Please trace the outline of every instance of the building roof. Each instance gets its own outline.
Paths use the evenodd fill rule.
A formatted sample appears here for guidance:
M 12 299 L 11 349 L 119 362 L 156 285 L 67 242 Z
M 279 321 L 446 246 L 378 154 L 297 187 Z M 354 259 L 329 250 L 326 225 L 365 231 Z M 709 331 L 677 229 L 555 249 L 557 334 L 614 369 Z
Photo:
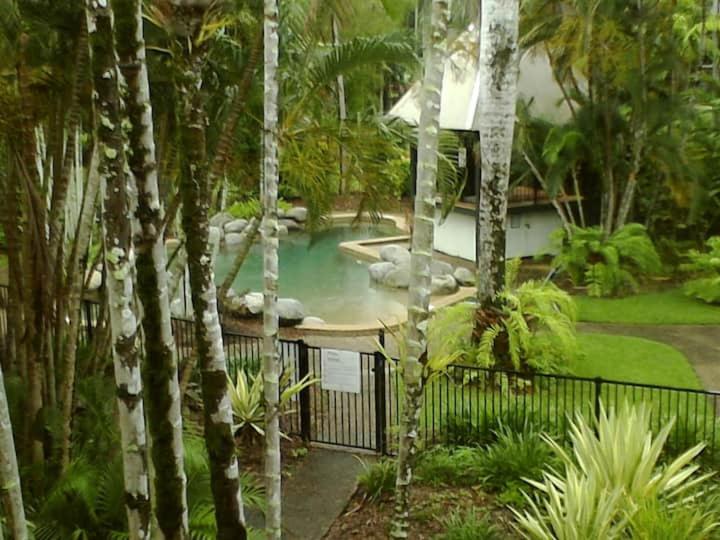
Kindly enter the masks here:
M 464 33 L 453 46 L 456 50 L 448 56 L 445 67 L 441 100 L 440 123 L 441 129 L 460 131 L 479 131 L 477 110 L 482 74 L 478 68 L 478 32 L 472 28 Z M 562 100 L 562 92 L 552 76 L 552 70 L 546 54 L 542 52 L 535 53 L 528 51 L 523 54 L 520 61 L 520 71 L 518 83 L 519 97 L 529 102 L 531 113 L 557 123 L 567 120 L 570 113 L 566 104 Z M 416 81 L 387 114 L 388 117 L 400 119 L 411 125 L 418 125 L 420 113 L 420 99 L 421 81 Z

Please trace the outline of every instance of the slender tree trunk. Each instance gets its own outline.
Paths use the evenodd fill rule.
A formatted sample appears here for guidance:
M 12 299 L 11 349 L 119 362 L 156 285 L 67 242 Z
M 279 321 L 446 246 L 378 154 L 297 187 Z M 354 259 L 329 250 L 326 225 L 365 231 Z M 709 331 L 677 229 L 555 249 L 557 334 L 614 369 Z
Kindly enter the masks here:
M 554 197 L 549 200 L 556 211 L 562 223 L 562 225 L 569 237 L 572 237 L 572 232 L 571 223 L 568 217 L 568 214 L 572 215 L 569 208 L 567 214 L 563 206 L 558 201 L 556 197 Z M 527 153 L 523 152 L 523 157 L 543 189 L 550 196 L 546 181 L 536 166 Z
M 341 74 L 337 76 L 338 109 L 341 128 L 343 127 L 347 118 L 347 110 L 345 86 L 344 76 Z M 340 194 L 342 195 L 347 191 L 346 178 L 346 158 L 344 148 L 341 141 L 338 146 L 339 150 Z M 333 42 L 335 47 L 340 46 L 340 31 L 336 16 L 332 15 L 332 26 Z
M 278 25 L 279 21 L 278 0 L 264 0 L 264 155 L 262 181 L 263 215 L 262 224 L 264 313 L 263 318 L 263 367 L 265 410 L 265 484 L 267 500 L 266 535 L 269 540 L 280 539 L 282 535 L 281 496 L 281 463 L 279 417 L 279 379 L 281 369 L 279 351 L 279 321 L 277 308 L 279 271 L 278 262 L 279 229 L 277 200 L 279 175 L 278 152 L 278 96 L 279 92 L 278 69 Z
M 571 170 L 572 179 L 573 179 L 574 192 L 576 199 L 576 203 L 578 211 L 580 222 L 580 226 L 584 228 L 587 226 L 584 211 L 584 206 L 582 200 L 582 195 L 578 176 L 576 167 L 574 165 Z
M 252 218 L 248 225 L 244 230 L 241 237 L 238 251 L 233 261 L 233 263 L 218 292 L 218 296 L 221 303 L 225 302 L 227 295 L 249 252 L 252 246 L 258 231 L 261 221 L 256 218 Z
M 2 369 L 0 366 L 0 499 L 3 503 L 3 507 L 7 509 L 8 519 L 8 527 L 14 540 L 24 540 L 28 538 L 27 524 L 25 517 L 19 472 L 7 399 L 5 389 Z M 2 532 L 0 526 L 0 537 Z
M 211 486 L 215 505 L 215 515 L 218 529 L 217 538 L 222 540 L 243 539 L 247 537 L 239 475 L 239 469 L 232 429 L 232 410 L 227 381 L 227 369 L 214 280 L 212 251 L 209 242 L 209 212 L 212 191 L 209 180 L 205 150 L 206 146 L 205 133 L 206 118 L 203 102 L 205 97 L 201 91 L 200 67 L 190 58 L 181 89 L 182 107 L 182 145 L 184 153 L 182 171 L 182 214 L 195 323 L 196 346 L 195 351 L 201 368 L 205 439 L 210 461 Z
M 410 486 L 417 448 L 417 440 L 423 393 L 423 376 L 427 343 L 427 325 L 430 297 L 431 274 L 430 269 L 433 253 L 436 184 L 438 165 L 439 125 L 440 107 L 445 61 L 444 47 L 448 28 L 448 2 L 444 0 L 432 0 L 431 29 L 425 44 L 424 65 L 424 78 L 421 97 L 421 113 L 418 132 L 417 190 L 416 188 L 408 305 L 407 346 L 407 355 L 403 362 L 403 375 L 405 386 L 405 396 L 400 433 L 395 495 L 395 508 L 391 531 L 391 538 L 408 538 L 410 503 Z
M 140 363 L 137 334 L 137 317 L 134 299 L 134 270 L 135 256 L 131 238 L 130 201 L 120 109 L 119 78 L 113 36 L 113 19 L 111 8 L 106 4 L 90 0 L 87 5 L 89 38 L 91 46 L 95 109 L 95 133 L 99 154 L 99 171 L 103 195 L 103 217 L 106 277 L 112 339 L 112 351 L 117 392 L 125 490 L 125 501 L 130 539 L 149 539 L 150 506 L 148 474 L 146 460 L 147 454 Z M 159 393 L 159 389 L 153 389 L 153 393 Z
M 143 30 L 141 0 L 114 0 L 113 4 L 117 18 L 116 33 L 121 70 L 127 85 L 126 113 L 130 123 L 129 140 L 131 152 L 128 163 L 137 183 L 138 199 L 136 218 L 139 224 L 135 237 L 138 294 L 143 310 L 142 324 L 144 333 L 145 355 L 144 374 L 145 386 L 154 390 L 147 398 L 148 424 L 151 440 L 153 499 L 155 514 L 160 532 L 166 538 L 183 538 L 188 536 L 186 489 L 186 480 L 183 463 L 183 451 L 181 405 L 176 351 L 172 331 L 167 281 L 166 258 L 163 234 L 164 213 L 159 195 L 153 124 Z
M 478 312 L 494 307 L 496 296 L 504 285 L 507 201 L 516 104 L 519 50 L 518 45 L 518 27 L 519 11 L 518 0 L 483 0 L 480 36 L 480 57 L 479 66 L 483 79 L 478 110 L 480 126 L 482 177 L 477 219 L 477 290 Z M 476 317 L 476 325 L 482 326 L 483 317 Z M 484 328 L 477 327 L 475 334 L 477 338 Z

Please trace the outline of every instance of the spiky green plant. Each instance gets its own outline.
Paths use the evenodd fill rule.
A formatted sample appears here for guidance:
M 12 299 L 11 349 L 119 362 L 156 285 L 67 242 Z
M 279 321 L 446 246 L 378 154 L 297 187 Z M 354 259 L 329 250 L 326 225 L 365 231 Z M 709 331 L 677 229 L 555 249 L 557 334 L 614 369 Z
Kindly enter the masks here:
M 554 266 L 565 272 L 576 286 L 587 286 L 588 294 L 592 296 L 611 296 L 638 290 L 640 279 L 659 273 L 662 265 L 657 251 L 644 226 L 631 222 L 608 236 L 598 227 L 580 228 L 572 225 L 570 234 L 564 229 L 559 229 L 551 235 L 551 246 L 557 254 L 553 262 Z
M 690 250 L 686 255 L 688 262 L 682 265 L 681 269 L 694 274 L 694 279 L 692 279 L 685 284 L 685 291 L 686 295 L 699 299 L 707 303 L 720 303 L 720 236 L 716 236 L 707 240 L 706 245 L 708 248 L 708 252 L 701 252 L 697 250 Z
M 243 370 L 238 370 L 235 383 L 228 375 L 228 384 L 235 422 L 233 429 L 236 434 L 252 442 L 256 441 L 257 436 L 264 437 L 265 415 L 265 403 L 263 393 L 263 377 L 261 371 L 254 375 L 249 375 Z M 279 383 L 281 390 L 279 404 L 282 415 L 291 412 L 286 408 L 289 402 L 304 389 L 316 383 L 320 379 L 312 379 L 307 375 L 295 383 L 291 384 L 291 371 L 286 370 L 281 377 Z
M 526 538 L 541 539 L 626 538 L 631 521 L 640 508 L 645 508 L 657 503 L 691 504 L 700 494 L 700 486 L 711 475 L 698 473 L 699 466 L 692 463 L 705 446 L 700 444 L 688 450 L 667 465 L 660 464 L 661 454 L 674 422 L 667 423 L 657 435 L 653 435 L 650 422 L 652 413 L 646 404 L 631 405 L 626 402 L 618 410 L 601 408 L 599 419 L 595 422 L 588 422 L 579 412 L 570 424 L 570 438 L 573 450 L 571 455 L 550 438 L 544 438 L 565 466 L 562 473 L 552 470 L 546 471 L 542 482 L 526 480 L 540 492 L 536 499 L 526 495 L 530 510 L 525 512 L 513 511 L 518 521 L 518 530 Z

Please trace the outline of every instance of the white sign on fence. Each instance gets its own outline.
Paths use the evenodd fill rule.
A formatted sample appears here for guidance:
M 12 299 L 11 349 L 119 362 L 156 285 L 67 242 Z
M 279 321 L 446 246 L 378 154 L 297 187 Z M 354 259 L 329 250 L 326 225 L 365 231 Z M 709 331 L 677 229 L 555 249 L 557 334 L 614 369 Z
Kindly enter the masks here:
M 321 356 L 321 367 L 322 371 L 321 386 L 322 390 L 328 390 L 359 394 L 361 389 L 360 353 L 351 351 L 331 349 L 322 349 Z

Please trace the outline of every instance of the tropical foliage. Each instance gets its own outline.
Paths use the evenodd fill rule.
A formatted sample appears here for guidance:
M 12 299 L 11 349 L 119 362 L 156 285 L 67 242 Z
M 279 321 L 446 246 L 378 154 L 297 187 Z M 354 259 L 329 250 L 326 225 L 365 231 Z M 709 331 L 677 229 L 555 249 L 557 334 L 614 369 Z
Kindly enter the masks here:
M 621 538 L 651 538 L 642 527 L 650 515 L 665 515 L 669 520 L 675 511 L 679 523 L 684 506 L 693 505 L 695 500 L 708 496 L 702 489 L 710 474 L 698 474 L 699 466 L 692 462 L 703 451 L 704 444 L 695 446 L 668 463 L 662 463 L 661 456 L 674 422 L 668 422 L 655 436 L 651 428 L 651 408 L 644 404 L 630 406 L 626 401 L 619 409 L 601 410 L 597 422 L 587 421 L 579 412 L 570 424 L 570 440 L 573 452 L 568 452 L 552 439 L 544 438 L 562 462 L 562 469 L 545 471 L 543 481 L 528 481 L 539 493 L 536 498 L 526 496 L 531 509 L 523 512 L 515 511 L 519 530 L 526 538 L 540 539 Z M 693 519 L 683 519 L 691 528 L 685 532 L 701 539 L 720 524 L 717 509 L 711 512 L 698 512 Z
M 552 264 L 562 272 L 566 273 L 576 286 L 586 286 L 590 296 L 611 296 L 637 291 L 641 279 L 658 273 L 662 267 L 658 253 L 644 226 L 637 224 L 629 224 L 607 236 L 600 227 L 590 227 L 586 228 L 572 227 L 570 235 L 565 229 L 559 229 L 552 234 L 552 247 L 557 253 Z
M 688 296 L 694 297 L 708 303 L 720 303 L 720 235 L 707 240 L 706 244 L 709 250 L 705 252 L 701 252 L 697 250 L 690 250 L 687 254 L 688 262 L 680 267 L 691 274 L 695 277 L 685 284 L 685 291 Z

